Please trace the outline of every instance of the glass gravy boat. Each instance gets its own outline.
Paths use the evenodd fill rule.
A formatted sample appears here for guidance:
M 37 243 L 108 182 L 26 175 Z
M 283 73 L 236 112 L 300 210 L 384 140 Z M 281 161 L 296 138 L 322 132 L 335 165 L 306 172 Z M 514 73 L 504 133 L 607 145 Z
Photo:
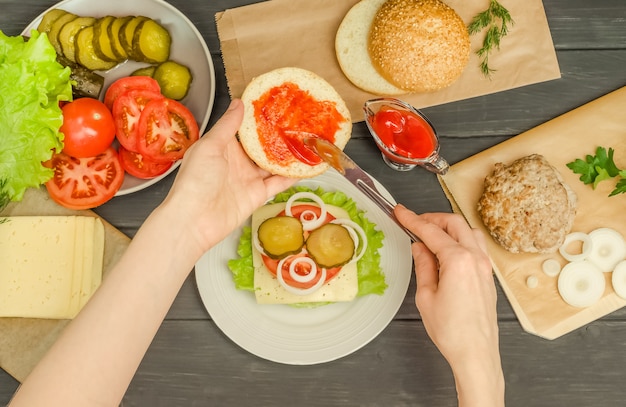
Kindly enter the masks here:
M 399 171 L 408 171 L 419 165 L 428 170 L 437 174 L 443 175 L 450 169 L 447 161 L 439 155 L 439 142 L 435 128 L 426 116 L 409 104 L 394 98 L 377 98 L 366 101 L 364 105 L 365 121 L 368 128 L 378 147 L 381 151 L 384 162 L 393 169 Z

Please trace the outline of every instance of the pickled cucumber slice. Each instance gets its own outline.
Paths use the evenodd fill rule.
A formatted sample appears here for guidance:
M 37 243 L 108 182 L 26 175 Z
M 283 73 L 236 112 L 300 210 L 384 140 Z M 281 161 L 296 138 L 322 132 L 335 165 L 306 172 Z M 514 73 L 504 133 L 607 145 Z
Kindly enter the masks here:
M 52 9 L 47 11 L 42 18 L 42 20 L 36 29 L 41 33 L 48 33 L 51 28 L 53 23 L 59 18 L 67 13 L 67 11 L 60 9 Z
M 48 38 L 53 47 L 54 47 L 57 54 L 61 54 L 62 50 L 60 42 L 58 37 L 61 30 L 65 24 L 70 22 L 78 17 L 77 15 L 70 13 L 66 13 L 54 21 L 48 33 Z
M 278 216 L 267 219 L 261 223 L 258 229 L 257 235 L 261 246 L 267 255 L 274 259 L 280 259 L 292 254 L 299 253 L 304 245 L 304 233 L 302 224 L 297 218 L 286 216 Z
M 71 62 L 76 62 L 75 55 L 75 37 L 79 30 L 87 26 L 91 26 L 96 22 L 96 18 L 92 17 L 79 17 L 65 24 L 61 29 L 58 36 L 58 40 L 61 46 L 62 53 L 61 54 Z
M 94 50 L 97 56 L 101 59 L 107 61 L 119 62 L 124 59 L 113 50 L 111 38 L 109 36 L 108 28 L 116 18 L 112 16 L 106 16 L 97 20 L 94 26 Z
M 188 93 L 192 80 L 192 75 L 189 68 L 174 61 L 170 60 L 159 64 L 153 74 L 153 78 L 159 83 L 162 92 L 165 96 L 175 100 L 182 100 Z
M 355 250 L 355 243 L 347 229 L 340 225 L 332 223 L 328 223 L 311 232 L 306 241 L 307 250 L 310 256 L 320 267 L 331 268 L 342 266 L 347 263 L 353 258 Z
M 151 19 L 146 19 L 138 25 L 135 31 L 132 44 L 133 45 L 132 52 L 134 59 L 140 62 L 155 63 L 160 63 L 168 60 L 170 53 L 171 38 L 169 33 L 165 28 L 155 21 Z
M 125 17 L 119 17 L 114 19 L 112 23 L 108 27 L 108 36 L 111 42 L 111 46 L 114 53 L 118 56 L 120 61 L 130 58 L 126 50 L 122 44 L 120 37 L 121 29 L 127 22 L 133 18 L 133 16 L 127 16 Z
M 112 68 L 118 64 L 114 61 L 105 61 L 101 59 L 96 55 L 93 44 L 94 32 L 94 26 L 88 26 L 80 29 L 75 38 L 75 42 L 76 48 L 75 52 L 76 62 L 85 67 L 91 70 L 107 70 Z
M 137 69 L 131 73 L 131 76 L 144 76 L 153 77 L 154 73 L 156 69 L 156 66 L 151 65 L 151 66 L 142 67 Z
M 121 44 L 125 50 L 128 57 L 132 59 L 136 59 L 133 52 L 133 43 L 135 32 L 138 26 L 144 21 L 148 19 L 147 17 L 143 16 L 134 16 L 123 24 L 120 28 L 120 32 L 119 39 Z

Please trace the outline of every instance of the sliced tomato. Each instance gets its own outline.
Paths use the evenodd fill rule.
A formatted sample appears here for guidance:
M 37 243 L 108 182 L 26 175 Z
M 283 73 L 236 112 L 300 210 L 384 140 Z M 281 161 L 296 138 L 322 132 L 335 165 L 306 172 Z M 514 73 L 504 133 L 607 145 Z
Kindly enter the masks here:
M 141 179 L 151 179 L 163 174 L 172 167 L 173 162 L 161 163 L 157 163 L 146 158 L 140 154 L 126 149 L 121 145 L 118 150 L 119 157 L 122 167 L 128 174 Z
M 122 185 L 124 178 L 124 172 L 120 164 L 117 153 L 114 147 L 110 147 L 102 153 L 94 157 L 86 158 L 76 158 L 63 153 L 56 154 L 45 164 L 54 170 L 54 175 L 45 185 L 52 199 L 61 205 L 70 209 L 78 210 L 94 208 L 104 203 L 112 198 Z
M 321 210 L 319 206 L 309 204 L 305 203 L 297 203 L 291 206 L 291 215 L 299 219 L 303 212 L 308 211 L 306 212 L 314 213 L 317 217 L 321 216 Z M 328 223 L 335 219 L 336 219 L 333 215 L 328 212 L 324 223 Z M 276 216 L 285 216 L 286 214 L 284 210 Z
M 300 254 L 284 261 L 282 269 L 283 277 L 286 284 L 293 287 L 303 289 L 309 288 L 315 285 L 319 280 L 322 274 L 318 272 L 318 276 L 311 281 L 305 283 L 294 280 L 289 273 L 289 267 L 293 259 L 297 257 L 305 256 L 309 257 L 305 254 Z M 269 271 L 276 277 L 279 260 L 272 259 L 265 255 L 262 255 L 264 264 Z M 295 272 L 302 275 L 308 274 L 311 270 L 310 266 L 302 262 L 297 264 Z M 325 283 L 336 277 L 341 270 L 341 267 L 334 267 L 336 268 L 327 269 L 327 273 Z
M 111 110 L 115 101 L 124 93 L 130 89 L 147 90 L 160 93 L 161 91 L 159 84 L 155 79 L 145 76 L 130 76 L 128 77 L 124 77 L 117 80 L 110 85 L 105 94 L 104 100 L 104 104 Z
M 138 125 L 138 139 L 136 151 L 153 161 L 162 163 L 175 161 L 181 159 L 188 148 L 199 139 L 199 128 L 192 113 L 181 103 L 171 99 L 164 98 L 157 100 L 152 100 L 145 107 L 141 115 Z
M 131 151 L 137 151 L 139 128 L 139 123 L 142 113 L 145 108 L 151 101 L 165 99 L 161 93 L 150 90 L 133 89 L 127 91 L 119 96 L 113 104 L 112 114 L 115 121 L 117 139 L 122 146 Z

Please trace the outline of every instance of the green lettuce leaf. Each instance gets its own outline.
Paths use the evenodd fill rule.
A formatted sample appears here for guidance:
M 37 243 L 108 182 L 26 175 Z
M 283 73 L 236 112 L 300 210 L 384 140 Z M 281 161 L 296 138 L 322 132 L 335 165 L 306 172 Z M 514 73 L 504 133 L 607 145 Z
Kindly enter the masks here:
M 324 202 L 345 209 L 351 219 L 362 227 L 366 234 L 368 241 L 368 245 L 364 255 L 357 263 L 358 283 L 358 297 L 373 294 L 382 295 L 387 287 L 384 274 L 381 269 L 379 249 L 383 246 L 384 233 L 376 228 L 376 225 L 367 219 L 363 211 L 358 209 L 355 202 L 343 192 L 326 192 L 320 188 L 313 190 L 303 186 L 296 186 L 276 195 L 272 203 L 286 202 L 295 192 L 312 192 L 321 197 Z M 254 269 L 252 261 L 251 227 L 244 227 L 238 245 L 238 258 L 229 260 L 228 266 L 232 273 L 236 289 L 254 291 Z
M 33 30 L 30 39 L 26 40 L 21 36 L 9 37 L 0 31 L 0 146 L 0 196 L 7 200 L 20 201 L 27 188 L 39 186 L 49 180 L 53 174 L 52 170 L 41 164 L 50 159 L 54 149 L 61 150 L 63 146 L 63 136 L 59 131 L 63 120 L 58 101 L 70 101 L 72 97 L 72 85 L 70 79 L 70 69 L 64 67 L 56 61 L 56 53 L 46 35 Z
M 242 234 L 240 238 L 237 253 L 239 257 L 228 261 L 228 266 L 232 273 L 236 289 L 243 290 L 254 291 L 254 270 L 252 256 L 251 228 L 249 226 L 245 226 L 242 231 Z

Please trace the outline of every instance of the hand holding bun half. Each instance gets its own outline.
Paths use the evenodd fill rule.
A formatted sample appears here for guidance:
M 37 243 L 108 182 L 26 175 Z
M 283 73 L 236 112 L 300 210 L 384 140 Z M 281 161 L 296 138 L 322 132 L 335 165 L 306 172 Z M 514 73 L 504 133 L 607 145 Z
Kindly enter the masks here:
M 351 137 L 352 123 L 349 111 L 344 101 L 332 86 L 321 77 L 310 71 L 293 67 L 285 67 L 268 72 L 255 78 L 248 84 L 241 97 L 244 104 L 244 116 L 238 135 L 245 152 L 257 165 L 273 174 L 296 178 L 310 178 L 325 172 L 329 167 L 312 151 L 304 145 L 303 140 L 308 132 L 332 142 L 342 150 Z

